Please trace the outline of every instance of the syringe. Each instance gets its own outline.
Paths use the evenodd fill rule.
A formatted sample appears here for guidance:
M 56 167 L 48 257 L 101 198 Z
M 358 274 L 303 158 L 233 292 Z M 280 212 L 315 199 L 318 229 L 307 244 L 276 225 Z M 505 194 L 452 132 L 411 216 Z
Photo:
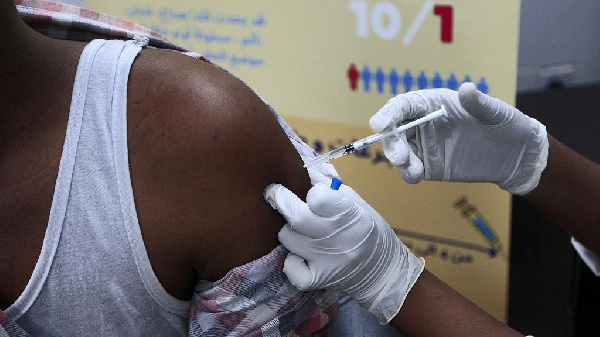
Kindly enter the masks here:
M 304 167 L 307 168 L 327 162 L 355 152 L 362 149 L 382 141 L 385 139 L 411 128 L 445 115 L 448 114 L 443 104 L 440 109 L 432 113 L 408 123 L 386 132 L 378 133 L 348 144 L 344 146 L 313 158 L 312 161 L 305 163 Z

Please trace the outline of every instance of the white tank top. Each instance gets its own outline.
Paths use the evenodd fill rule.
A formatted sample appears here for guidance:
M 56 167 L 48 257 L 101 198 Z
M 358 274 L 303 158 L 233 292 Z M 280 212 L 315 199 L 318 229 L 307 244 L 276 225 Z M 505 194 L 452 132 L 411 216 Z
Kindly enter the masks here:
M 167 336 L 187 334 L 187 319 L 190 302 L 181 301 L 169 295 L 161 285 L 152 270 L 142 238 L 135 208 L 128 164 L 127 135 L 127 83 L 131 65 L 146 41 L 140 39 L 136 41 L 94 40 L 85 47 L 78 65 L 64 145 L 47 228 L 41 252 L 32 276 L 20 297 L 6 310 L 6 314 L 33 336 L 70 336 L 91 335 L 114 336 Z

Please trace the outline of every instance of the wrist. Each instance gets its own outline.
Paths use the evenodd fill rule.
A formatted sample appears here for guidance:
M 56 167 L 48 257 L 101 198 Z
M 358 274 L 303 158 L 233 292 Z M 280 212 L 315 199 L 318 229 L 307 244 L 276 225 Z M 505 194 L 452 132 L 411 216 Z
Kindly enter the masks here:
M 530 136 L 524 145 L 516 164 L 515 170 L 507 180 L 497 185 L 502 188 L 515 195 L 523 195 L 529 193 L 537 187 L 540 181 L 542 173 L 545 169 L 547 165 L 549 149 L 549 140 L 546 128 L 543 124 L 532 118 L 528 117 L 533 124 Z
M 410 252 L 407 247 L 401 244 L 402 254 L 403 258 L 395 264 L 390 266 L 390 271 L 382 281 L 372 302 L 366 309 L 370 312 L 375 315 L 381 324 L 388 324 L 398 313 L 403 305 L 408 294 L 411 290 L 421 274 L 424 270 L 425 262 L 423 258 L 419 258 Z

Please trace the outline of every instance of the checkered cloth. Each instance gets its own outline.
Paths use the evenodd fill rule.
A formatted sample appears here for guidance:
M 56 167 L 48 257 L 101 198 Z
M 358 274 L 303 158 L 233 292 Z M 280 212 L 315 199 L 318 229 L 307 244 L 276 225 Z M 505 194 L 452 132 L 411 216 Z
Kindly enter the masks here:
M 186 51 L 177 45 L 168 41 L 160 35 L 143 26 L 111 16 L 75 6 L 43 0 L 15 0 L 14 2 L 22 18 L 30 27 L 44 35 L 54 38 L 67 40 L 90 41 L 94 39 L 132 39 L 136 34 L 147 36 L 150 40 L 150 44 L 156 47 L 181 51 Z
M 283 272 L 283 263 L 288 252 L 281 245 L 264 257 L 232 270 L 221 281 L 214 283 L 202 283 L 196 287 L 189 315 L 189 332 L 191 336 L 309 336 L 327 336 L 327 325 L 338 312 L 339 308 L 336 293 L 326 291 L 302 292 L 292 286 Z M 15 0 L 15 4 L 24 21 L 35 30 L 52 38 L 85 41 L 96 39 L 132 39 L 139 34 L 149 38 L 149 47 L 180 52 L 206 62 L 211 62 L 199 54 L 187 50 L 167 40 L 160 35 L 134 23 L 96 12 L 74 6 L 42 0 Z M 317 154 L 307 146 L 284 120 L 269 106 L 272 112 L 296 148 L 303 157 L 313 157 Z M 0 337 L 8 336 L 13 337 L 29 335 L 0 310 Z M 337 175 L 333 170 L 324 174 Z
M 288 251 L 280 245 L 269 254 L 248 264 L 235 268 L 222 280 L 216 283 L 199 284 L 196 288 L 190 313 L 190 335 L 215 336 L 293 336 L 327 336 L 327 330 L 323 329 L 339 309 L 337 305 L 337 295 L 333 292 L 300 292 L 290 283 L 283 272 L 283 264 Z
M 0 337 L 23 337 L 30 336 L 24 330 L 13 321 L 0 309 Z

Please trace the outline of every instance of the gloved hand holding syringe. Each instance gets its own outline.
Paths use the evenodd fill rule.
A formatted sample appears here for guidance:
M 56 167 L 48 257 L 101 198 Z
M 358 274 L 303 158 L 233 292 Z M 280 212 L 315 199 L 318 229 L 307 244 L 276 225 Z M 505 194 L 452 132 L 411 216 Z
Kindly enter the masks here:
M 392 129 L 392 130 L 381 132 L 353 142 L 324 154 L 314 157 L 312 161 L 305 163 L 304 167 L 308 168 L 319 164 L 326 163 L 330 161 L 355 152 L 362 149 L 382 141 L 387 138 L 394 136 L 410 128 L 414 127 L 442 116 L 447 116 L 446 108 L 442 105 L 440 109 L 432 113 L 408 123 Z

